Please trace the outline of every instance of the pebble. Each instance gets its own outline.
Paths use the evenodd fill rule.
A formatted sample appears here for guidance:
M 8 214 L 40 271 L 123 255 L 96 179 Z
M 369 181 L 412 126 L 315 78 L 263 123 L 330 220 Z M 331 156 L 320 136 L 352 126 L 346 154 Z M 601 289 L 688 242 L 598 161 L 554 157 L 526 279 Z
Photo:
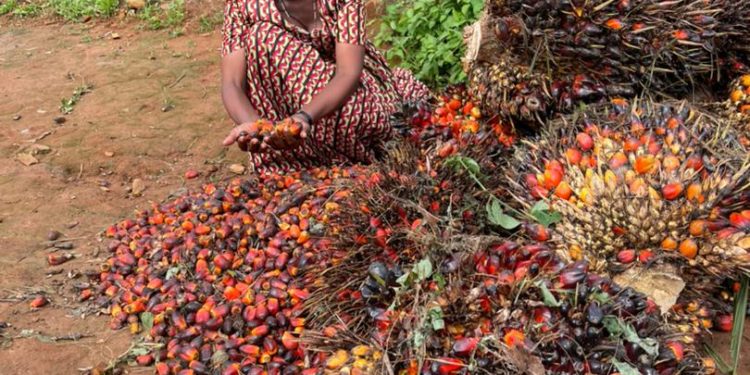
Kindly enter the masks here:
M 53 119 L 53 121 L 57 124 L 64 124 L 67 120 L 67 118 L 63 116 L 58 116 Z
M 58 239 L 62 236 L 62 233 L 56 230 L 51 230 L 47 235 L 47 239 L 50 241 L 54 241 Z

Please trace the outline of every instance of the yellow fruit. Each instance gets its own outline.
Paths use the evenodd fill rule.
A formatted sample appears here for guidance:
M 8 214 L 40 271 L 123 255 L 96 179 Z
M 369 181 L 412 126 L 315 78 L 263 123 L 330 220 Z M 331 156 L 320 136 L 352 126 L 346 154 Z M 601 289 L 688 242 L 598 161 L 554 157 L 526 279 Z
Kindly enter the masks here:
M 326 368 L 333 370 L 341 368 L 348 361 L 349 357 L 348 353 L 344 350 L 338 350 L 334 355 L 330 357 L 326 363 Z

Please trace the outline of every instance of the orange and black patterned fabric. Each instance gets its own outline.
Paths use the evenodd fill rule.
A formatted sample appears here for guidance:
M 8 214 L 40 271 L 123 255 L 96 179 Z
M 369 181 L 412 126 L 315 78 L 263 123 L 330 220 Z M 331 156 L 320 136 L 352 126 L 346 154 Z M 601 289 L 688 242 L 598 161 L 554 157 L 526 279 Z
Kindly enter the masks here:
M 284 18 L 274 0 L 226 0 L 222 50 L 223 56 L 238 50 L 244 51 L 247 58 L 248 96 L 252 105 L 261 117 L 274 121 L 279 121 L 295 113 L 325 87 L 335 73 L 335 43 L 362 45 L 366 50 L 364 68 L 358 88 L 340 109 L 313 124 L 308 138 L 298 149 L 290 151 L 275 151 L 251 154 L 251 161 L 259 172 L 298 169 L 321 165 L 370 162 L 382 151 L 383 144 L 394 136 L 390 121 L 391 115 L 399 110 L 402 102 L 423 100 L 431 95 L 429 89 L 404 70 L 390 70 L 380 52 L 366 38 L 363 0 L 317 0 L 320 24 L 310 32 Z

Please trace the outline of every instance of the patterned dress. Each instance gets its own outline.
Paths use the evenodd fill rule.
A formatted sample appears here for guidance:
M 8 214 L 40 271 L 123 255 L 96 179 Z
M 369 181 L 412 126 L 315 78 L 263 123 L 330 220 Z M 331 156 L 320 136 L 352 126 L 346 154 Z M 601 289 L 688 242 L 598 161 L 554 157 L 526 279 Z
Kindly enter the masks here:
M 384 143 L 394 136 L 389 117 L 399 110 L 402 102 L 423 100 L 430 95 L 429 90 L 405 70 L 390 70 L 380 52 L 365 38 L 365 18 L 362 0 L 316 0 L 320 25 L 310 32 L 283 17 L 274 0 L 226 0 L 222 56 L 237 50 L 245 51 L 247 59 L 248 96 L 252 105 L 261 117 L 274 121 L 279 121 L 294 114 L 315 95 L 324 89 L 335 73 L 335 47 L 337 42 L 364 46 L 366 51 L 363 72 L 357 89 L 340 109 L 312 124 L 308 139 L 296 150 L 251 153 L 251 162 L 258 171 L 273 171 L 299 169 L 318 165 L 369 162 L 378 157 Z

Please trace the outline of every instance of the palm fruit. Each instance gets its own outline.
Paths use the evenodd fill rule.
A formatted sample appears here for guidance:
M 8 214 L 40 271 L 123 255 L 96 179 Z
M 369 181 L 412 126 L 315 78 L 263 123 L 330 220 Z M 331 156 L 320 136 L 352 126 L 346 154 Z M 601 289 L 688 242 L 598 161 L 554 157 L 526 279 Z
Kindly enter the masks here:
M 307 306 L 311 327 L 307 332 L 322 332 L 309 344 L 317 348 L 341 335 L 367 339 L 388 350 L 389 368 L 396 374 L 461 374 L 475 365 L 492 374 L 540 373 L 575 374 L 593 366 L 596 372 L 607 373 L 616 361 L 635 364 L 634 370 L 649 373 L 701 373 L 703 366 L 695 351 L 692 332 L 681 333 L 662 322 L 653 302 L 644 295 L 597 275 L 583 261 L 568 266 L 554 251 L 553 243 L 544 242 L 543 227 L 525 226 L 540 242 L 503 241 L 466 211 L 477 206 L 476 198 L 484 187 L 490 189 L 499 183 L 487 175 L 478 183 L 454 164 L 457 159 L 469 164 L 476 158 L 479 171 L 487 170 L 490 159 L 466 157 L 469 150 L 460 146 L 453 158 L 439 158 L 435 150 L 410 156 L 416 163 L 404 163 L 405 154 L 392 152 L 394 160 L 376 166 L 369 183 L 352 188 L 352 200 L 343 205 L 349 235 L 337 237 L 334 247 L 351 249 L 345 259 L 321 273 L 323 280 L 316 304 Z M 379 289 L 378 297 L 365 299 L 362 287 Z M 344 355 L 334 350 L 329 352 L 341 359 L 334 364 L 346 363 Z M 383 293 L 379 287 L 393 284 L 394 293 Z
M 501 115 L 506 118 L 513 119 L 520 124 L 529 124 L 534 127 L 546 117 L 551 106 L 552 101 L 547 84 L 548 79 L 540 74 L 531 73 L 527 67 L 514 62 L 508 54 L 502 56 L 493 64 L 483 64 L 475 67 L 470 71 L 469 84 L 470 93 L 473 97 L 482 99 L 480 103 L 483 111 L 490 115 Z
M 629 85 L 634 89 L 645 88 L 662 92 L 688 93 L 697 82 L 712 82 L 720 77 L 717 56 L 722 46 L 732 41 L 725 29 L 737 25 L 741 31 L 742 23 L 736 20 L 717 21 L 729 6 L 723 1 L 698 1 L 682 0 L 666 2 L 655 0 L 619 0 L 603 2 L 576 0 L 568 1 L 546 0 L 497 0 L 489 3 L 490 14 L 497 17 L 496 33 L 498 40 L 502 42 L 522 61 L 533 61 L 538 70 L 558 76 L 581 74 L 590 74 L 594 80 L 617 85 Z
M 747 230 L 731 224 L 731 211 L 722 207 L 724 198 L 739 191 L 747 177 L 747 166 L 743 165 L 746 151 L 738 142 L 738 135 L 727 122 L 696 110 L 682 102 L 656 103 L 641 98 L 630 103 L 617 99 L 607 105 L 591 107 L 553 122 L 550 130 L 535 141 L 541 147 L 531 147 L 517 151 L 516 176 L 525 176 L 524 183 L 517 183 L 518 177 L 510 177 L 512 185 L 521 190 L 522 201 L 530 207 L 539 199 L 549 199 L 553 210 L 561 213 L 561 221 L 553 226 L 553 235 L 561 254 L 569 260 L 587 259 L 598 269 L 618 267 L 617 254 L 624 250 L 648 251 L 655 255 L 680 254 L 685 263 L 702 267 L 715 274 L 733 273 L 748 265 L 750 245 Z M 735 222 L 740 223 L 741 216 L 735 215 Z
M 750 144 L 748 137 L 750 137 L 750 74 L 744 74 L 730 84 L 729 97 L 725 103 L 726 109 L 730 118 L 736 120 L 743 137 L 743 143 Z

